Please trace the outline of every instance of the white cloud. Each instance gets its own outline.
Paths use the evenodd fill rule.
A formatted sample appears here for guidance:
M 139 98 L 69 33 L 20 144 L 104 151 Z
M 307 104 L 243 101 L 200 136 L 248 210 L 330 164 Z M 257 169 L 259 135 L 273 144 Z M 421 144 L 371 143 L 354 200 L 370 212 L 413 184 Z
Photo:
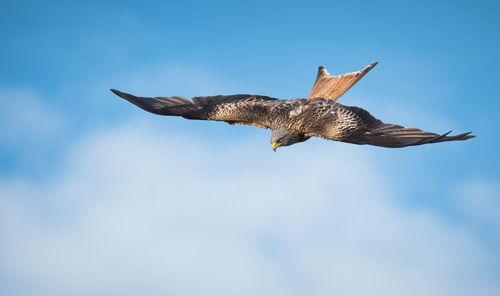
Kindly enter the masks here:
M 49 106 L 46 106 L 38 94 L 32 91 L 24 89 L 8 88 L 2 88 L 0 91 L 0 102 L 2 102 L 2 108 L 0 108 L 0 140 L 4 145 L 16 143 L 20 141 L 26 141 L 39 140 L 45 137 L 51 136 L 61 131 L 63 126 L 63 120 L 61 116 Z
M 151 126 L 133 124 L 87 136 L 68 153 L 66 171 L 49 184 L 22 182 L 0 184 L 0 274 L 4 274 L 11 294 L 62 295 L 146 294 L 151 295 L 353 295 L 361 294 L 382 295 L 496 295 L 500 286 L 489 274 L 487 259 L 492 255 L 473 234 L 429 211 L 408 209 L 398 205 L 391 185 L 371 160 L 371 155 L 343 144 L 313 142 L 282 149 L 274 154 L 265 139 L 251 139 L 225 147 L 175 134 L 155 131 Z
M 458 209 L 464 216 L 468 218 L 469 222 L 475 224 L 475 226 L 494 233 L 500 240 L 500 215 L 500 181 L 483 177 L 476 177 L 465 181 L 458 186 L 456 195 L 461 202 Z

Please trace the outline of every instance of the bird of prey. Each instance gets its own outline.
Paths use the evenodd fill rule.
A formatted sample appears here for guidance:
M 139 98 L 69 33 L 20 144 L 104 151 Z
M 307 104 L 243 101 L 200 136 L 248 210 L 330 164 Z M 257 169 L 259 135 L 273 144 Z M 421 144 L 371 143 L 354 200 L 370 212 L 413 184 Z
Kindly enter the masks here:
M 330 75 L 325 67 L 319 66 L 316 80 L 308 97 L 289 100 L 282 100 L 266 96 L 245 94 L 208 96 L 194 97 L 190 100 L 180 96 L 168 97 L 138 97 L 112 89 L 115 94 L 145 110 L 155 114 L 171 116 L 181 116 L 187 119 L 223 121 L 233 125 L 238 124 L 256 126 L 267 129 L 271 129 L 272 133 L 270 140 L 274 151 L 279 147 L 306 141 L 311 137 L 318 137 L 331 140 L 363 145 L 365 144 L 391 148 L 396 148 L 449 141 L 466 140 L 475 137 L 469 133 L 449 136 L 450 132 L 439 134 L 423 131 L 416 128 L 384 123 L 365 110 L 358 107 L 343 105 L 335 101 L 379 63 L 375 62 L 359 71 L 335 76 Z

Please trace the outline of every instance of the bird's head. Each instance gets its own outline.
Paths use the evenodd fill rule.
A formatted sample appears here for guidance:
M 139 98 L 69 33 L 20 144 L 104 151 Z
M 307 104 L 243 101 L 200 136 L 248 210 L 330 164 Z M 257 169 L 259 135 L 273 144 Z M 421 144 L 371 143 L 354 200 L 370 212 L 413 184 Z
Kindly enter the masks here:
M 275 152 L 278 147 L 284 146 L 288 146 L 296 143 L 305 141 L 311 137 L 307 137 L 303 135 L 305 134 L 298 134 L 287 128 L 282 126 L 278 126 L 278 127 L 272 129 L 272 133 L 270 141 Z

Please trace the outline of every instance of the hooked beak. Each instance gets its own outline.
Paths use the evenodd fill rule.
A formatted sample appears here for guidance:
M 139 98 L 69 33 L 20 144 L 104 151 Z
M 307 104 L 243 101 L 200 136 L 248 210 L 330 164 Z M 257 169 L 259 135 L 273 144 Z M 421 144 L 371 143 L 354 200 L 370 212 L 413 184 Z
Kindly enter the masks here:
M 278 143 L 272 143 L 272 147 L 275 152 L 276 152 L 276 149 L 282 145 Z

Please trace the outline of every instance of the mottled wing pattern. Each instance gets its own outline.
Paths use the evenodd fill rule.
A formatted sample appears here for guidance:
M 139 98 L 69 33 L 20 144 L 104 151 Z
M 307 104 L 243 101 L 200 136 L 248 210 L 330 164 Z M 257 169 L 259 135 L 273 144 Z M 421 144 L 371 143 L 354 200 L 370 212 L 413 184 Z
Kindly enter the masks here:
M 369 65 L 363 69 L 359 71 L 335 76 L 330 75 L 324 66 L 320 66 L 318 70 L 318 74 L 313 88 L 308 96 L 307 100 L 312 100 L 316 98 L 325 98 L 333 100 L 337 100 L 341 96 L 356 83 L 365 75 L 379 63 L 375 62 Z
M 362 119 L 354 112 L 345 106 L 329 99 L 318 98 L 311 101 L 307 101 L 304 107 L 304 111 L 301 115 L 297 122 L 298 129 L 305 133 L 306 136 L 312 136 L 339 141 L 351 135 L 357 134 L 367 129 Z
M 465 140 L 475 137 L 469 133 L 465 133 L 453 136 L 447 136 L 451 133 L 439 134 L 423 131 L 417 128 L 403 126 L 392 124 L 387 124 L 374 117 L 367 111 L 361 108 L 355 107 L 345 106 L 334 101 L 320 98 L 307 102 L 303 107 L 305 111 L 301 114 L 302 119 L 297 119 L 298 127 L 308 136 L 320 137 L 326 139 L 357 144 L 364 144 L 392 148 L 396 148 L 448 141 Z
M 114 93 L 132 103 L 147 111 L 155 114 L 171 116 L 181 116 L 188 119 L 209 120 L 224 121 L 233 124 L 242 124 L 256 126 L 264 128 L 269 128 L 271 123 L 269 116 L 271 109 L 281 101 L 275 98 L 271 98 L 266 96 L 259 96 L 243 94 L 239 95 L 194 97 L 191 101 L 182 97 L 139 97 L 111 89 Z
M 283 102 L 277 99 L 265 96 L 249 95 L 244 94 L 242 95 L 216 96 L 198 97 L 194 97 L 193 101 L 203 112 L 203 119 L 208 120 L 224 121 L 230 124 L 239 124 L 255 126 L 263 128 L 267 128 L 271 127 L 272 121 L 270 114 L 273 108 L 281 102 Z

